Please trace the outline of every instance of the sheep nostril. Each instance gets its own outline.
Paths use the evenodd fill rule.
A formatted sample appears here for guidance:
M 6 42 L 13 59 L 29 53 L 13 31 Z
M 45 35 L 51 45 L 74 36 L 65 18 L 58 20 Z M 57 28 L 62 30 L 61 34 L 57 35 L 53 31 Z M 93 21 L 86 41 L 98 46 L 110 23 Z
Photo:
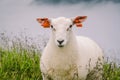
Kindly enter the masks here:
M 57 40 L 57 42 L 61 45 L 64 41 L 65 40 Z

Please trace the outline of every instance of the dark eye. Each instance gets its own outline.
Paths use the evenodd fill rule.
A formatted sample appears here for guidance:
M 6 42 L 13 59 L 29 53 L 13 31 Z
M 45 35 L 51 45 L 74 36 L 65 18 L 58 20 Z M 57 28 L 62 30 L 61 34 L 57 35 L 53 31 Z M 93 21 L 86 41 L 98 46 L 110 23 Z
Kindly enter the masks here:
M 51 25 L 51 28 L 53 28 L 53 25 Z
M 67 31 L 71 30 L 69 29 L 72 28 L 72 25 L 70 25 L 68 29 L 67 27 Z
M 70 25 L 69 28 L 72 28 L 72 25 Z
M 51 27 L 55 32 L 56 30 L 53 26 L 52 24 Z

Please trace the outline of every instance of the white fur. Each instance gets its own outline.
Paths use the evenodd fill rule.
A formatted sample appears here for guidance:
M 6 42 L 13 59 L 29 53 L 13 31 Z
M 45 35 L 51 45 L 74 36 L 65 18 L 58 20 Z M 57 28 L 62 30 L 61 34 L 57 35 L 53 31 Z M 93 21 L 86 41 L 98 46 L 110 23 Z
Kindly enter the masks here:
M 52 24 L 54 28 L 52 30 L 52 34 L 50 39 L 42 54 L 41 59 L 40 67 L 43 74 L 43 80 L 49 80 L 49 78 L 53 79 L 54 80 L 81 80 L 79 79 L 85 80 L 88 73 L 88 68 L 90 64 L 91 71 L 96 65 L 96 63 L 99 57 L 102 61 L 102 56 L 103 56 L 101 48 L 93 41 L 90 39 L 85 37 L 79 36 L 76 37 L 73 32 L 71 28 L 67 31 L 67 27 L 68 29 L 70 24 L 71 25 L 73 20 L 61 17 L 60 18 L 54 19 L 51 20 L 51 24 Z M 58 47 L 59 44 L 58 44 L 57 40 L 63 40 L 65 41 L 61 44 L 65 47 Z

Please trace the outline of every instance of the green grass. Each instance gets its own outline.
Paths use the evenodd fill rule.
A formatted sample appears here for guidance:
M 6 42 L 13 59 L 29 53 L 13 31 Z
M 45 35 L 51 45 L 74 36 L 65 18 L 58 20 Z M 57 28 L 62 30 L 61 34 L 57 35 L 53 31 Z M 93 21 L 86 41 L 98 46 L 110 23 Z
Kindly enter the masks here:
M 8 45 L 9 41 L 10 41 L 8 37 L 5 36 L 5 34 L 0 34 L 0 38 L 2 42 L 0 42 L 0 43 L 4 43 L 2 44 L 2 48 L 0 44 L 0 80 L 42 80 L 42 78 L 40 68 L 40 52 L 38 48 L 34 45 L 33 46 L 34 42 L 32 45 L 29 45 L 29 43 L 27 39 L 24 40 L 26 41 L 22 41 L 21 38 L 16 38 L 15 41 L 12 41 L 12 47 Z M 120 80 L 120 67 L 115 64 L 117 63 L 110 63 L 106 62 L 103 67 L 103 80 Z M 90 74 L 89 76 L 91 76 Z M 88 78 L 87 80 L 89 80 Z M 96 78 L 95 80 L 97 80 Z
M 40 66 L 39 63 L 40 59 L 39 61 L 40 58 L 38 53 L 32 52 L 34 53 L 29 53 L 29 51 L 28 51 L 25 49 L 24 49 L 20 51 L 16 50 L 17 49 L 7 50 L 0 48 L 0 80 L 42 80 L 42 78 L 39 66 Z M 116 64 L 114 63 L 107 63 L 107 61 L 104 65 L 104 69 L 103 80 L 120 80 L 120 67 L 116 66 Z
M 113 62 L 109 63 L 106 62 L 103 67 L 104 67 L 103 70 L 104 71 L 103 78 L 105 80 L 120 80 L 120 65 L 118 66 L 119 65 L 115 65 L 117 64 Z
M 10 50 L 6 50 L 0 49 L 0 80 L 42 80 L 41 74 L 39 66 L 40 66 L 39 63 L 40 59 L 39 61 L 39 55 L 36 53 L 31 54 L 29 53 L 25 50 L 18 52 L 16 51 L 18 50 L 13 50 L 15 49 L 8 51 Z

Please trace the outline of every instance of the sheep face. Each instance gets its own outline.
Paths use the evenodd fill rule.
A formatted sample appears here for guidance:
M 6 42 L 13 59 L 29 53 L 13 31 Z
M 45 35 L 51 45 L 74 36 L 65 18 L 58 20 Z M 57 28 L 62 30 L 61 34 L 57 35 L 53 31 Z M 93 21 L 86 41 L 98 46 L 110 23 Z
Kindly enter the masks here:
M 67 43 L 69 40 L 70 34 L 72 30 L 72 27 L 73 23 L 71 19 L 63 18 L 65 17 L 59 17 L 61 18 L 53 19 L 51 21 L 51 26 L 50 26 L 52 30 L 52 34 L 54 38 L 55 44 L 59 47 L 64 47 Z
M 68 43 L 70 39 L 69 40 L 70 36 L 70 35 L 72 31 L 72 27 L 74 24 L 78 27 L 82 27 L 82 24 L 81 23 L 88 17 L 84 16 L 79 16 L 73 19 L 69 19 L 64 17 L 60 17 L 55 19 L 41 18 L 37 18 L 37 21 L 45 28 L 51 28 L 53 37 L 55 44 L 59 47 L 65 47 L 63 46 L 67 45 L 67 43 Z

